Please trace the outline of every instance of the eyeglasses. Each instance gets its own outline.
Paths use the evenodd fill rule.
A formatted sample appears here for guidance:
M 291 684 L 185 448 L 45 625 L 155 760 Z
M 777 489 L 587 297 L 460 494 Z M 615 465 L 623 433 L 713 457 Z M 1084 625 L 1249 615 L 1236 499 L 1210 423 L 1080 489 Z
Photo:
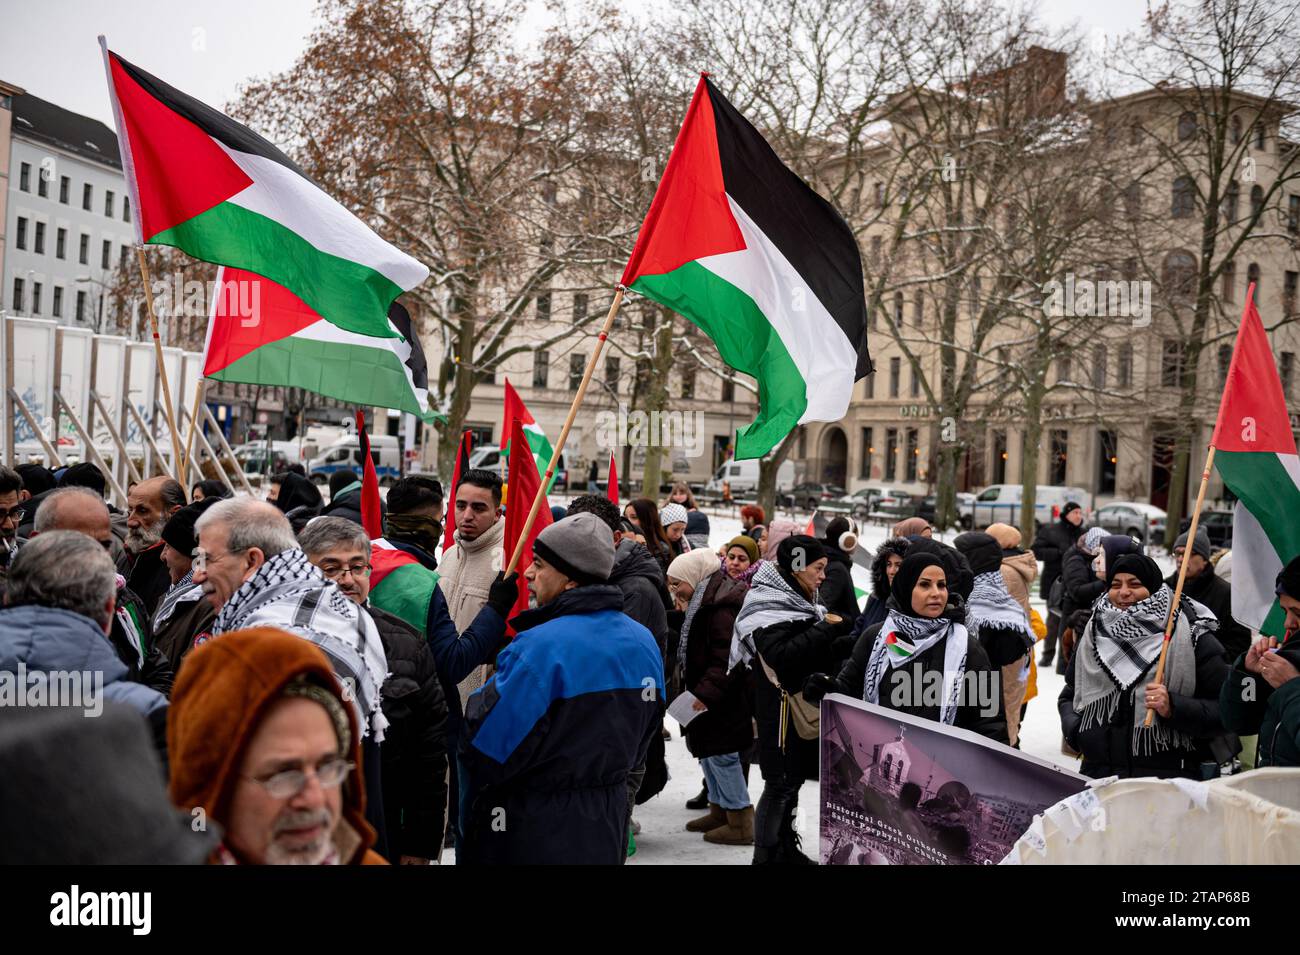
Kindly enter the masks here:
M 287 799 L 297 795 L 305 788 L 309 776 L 314 775 L 322 788 L 333 788 L 339 786 L 354 768 L 355 764 L 339 756 L 333 756 L 325 759 L 313 769 L 290 769 L 262 777 L 245 776 L 244 778 L 257 783 L 272 797 L 280 799 Z
M 372 569 L 372 564 L 356 562 L 346 565 L 341 565 L 326 564 L 318 565 L 321 572 L 327 579 L 334 580 L 340 579 L 346 574 L 350 574 L 355 579 L 364 579 L 369 577 Z
M 205 573 L 207 567 L 235 554 L 241 554 L 246 551 L 230 552 L 214 557 L 212 556 L 202 548 L 196 548 L 194 552 L 193 563 L 193 568 Z
M 7 509 L 0 508 L 0 523 L 11 520 L 17 523 L 21 521 L 26 512 L 24 507 L 16 507 L 15 508 Z

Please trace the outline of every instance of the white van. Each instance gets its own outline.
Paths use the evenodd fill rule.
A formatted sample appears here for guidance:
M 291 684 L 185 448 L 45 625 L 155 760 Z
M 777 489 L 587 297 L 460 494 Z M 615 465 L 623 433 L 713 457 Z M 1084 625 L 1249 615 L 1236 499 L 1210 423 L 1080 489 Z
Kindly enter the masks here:
M 973 527 L 982 529 L 993 523 L 1001 522 L 1019 527 L 1022 485 L 1000 484 L 987 487 L 975 496 L 973 507 Z M 1084 510 L 1086 519 L 1091 510 L 1091 495 L 1082 488 L 1061 486 L 1039 486 L 1036 490 L 1034 516 L 1037 527 L 1059 520 L 1061 510 L 1070 500 L 1078 503 Z
M 340 439 L 324 449 L 319 456 L 311 460 L 307 467 L 309 477 L 318 484 L 325 484 L 332 474 L 343 469 L 349 469 L 360 475 L 363 462 L 359 440 L 355 437 Z M 396 435 L 370 436 L 371 457 L 374 462 L 377 476 L 382 482 L 391 483 L 401 477 L 401 460 L 399 443 Z
M 733 498 L 743 492 L 753 492 L 758 489 L 760 459 L 730 460 L 721 465 L 705 485 L 705 493 L 722 495 L 724 482 L 728 484 Z M 793 461 L 786 460 L 779 466 L 776 477 L 776 488 L 778 492 L 793 486 L 795 473 Z

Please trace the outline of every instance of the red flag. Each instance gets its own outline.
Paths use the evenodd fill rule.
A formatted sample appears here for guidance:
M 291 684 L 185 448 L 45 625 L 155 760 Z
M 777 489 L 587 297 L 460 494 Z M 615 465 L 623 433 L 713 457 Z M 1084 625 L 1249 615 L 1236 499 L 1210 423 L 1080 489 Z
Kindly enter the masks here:
M 810 519 L 804 532 L 806 536 L 816 536 L 815 523 L 815 511 L 812 517 L 811 515 Z
M 511 455 L 509 465 L 509 481 L 504 533 L 504 554 L 507 561 L 514 551 L 533 501 L 541 485 L 541 480 L 532 453 Z M 528 591 L 523 572 L 533 561 L 532 545 L 538 534 L 553 522 L 544 498 L 515 568 L 519 574 L 517 599 L 510 616 L 528 608 Z M 510 437 L 513 448 L 529 447 L 523 431 L 523 421 L 516 417 Z M 508 626 L 508 633 L 513 635 L 515 631 Z
M 446 509 L 446 528 L 443 547 L 444 553 L 454 545 L 455 517 L 455 493 L 462 473 L 469 470 L 469 459 L 472 448 L 472 435 L 470 431 L 464 431 L 462 436 L 449 490 L 450 494 L 450 505 Z
M 371 453 L 369 439 L 365 427 L 365 419 L 363 410 L 357 410 L 356 415 L 357 432 L 361 448 L 363 468 L 361 502 L 362 522 L 367 535 L 373 540 L 383 536 L 378 479 Z
M 1253 284 L 1248 287 L 1245 306 L 1229 367 L 1211 443 L 1218 451 L 1237 452 L 1266 452 L 1287 455 L 1296 454 L 1296 445 L 1287 410 L 1287 403 L 1269 340 L 1253 299 L 1255 288 Z M 1241 422 L 1252 421 L 1251 440 L 1243 440 Z
M 525 424 L 536 424 L 535 420 L 507 378 L 504 387 L 504 412 L 502 425 L 500 450 L 505 450 L 513 433 L 514 422 L 518 420 Z
M 614 451 L 611 451 L 609 465 L 607 487 L 607 498 L 617 506 L 619 503 L 619 490 Z

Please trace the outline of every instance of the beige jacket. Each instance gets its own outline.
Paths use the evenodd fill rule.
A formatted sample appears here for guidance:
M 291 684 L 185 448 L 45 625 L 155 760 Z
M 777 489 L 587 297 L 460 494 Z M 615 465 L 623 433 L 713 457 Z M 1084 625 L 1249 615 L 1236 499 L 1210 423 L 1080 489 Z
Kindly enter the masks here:
M 1033 552 L 1027 551 L 1021 554 L 1010 557 L 1004 556 L 1001 569 L 1007 588 L 1013 598 L 1024 608 L 1027 616 L 1030 609 L 1029 598 L 1030 586 L 1037 576 L 1039 568 Z
M 490 586 L 504 563 L 503 549 L 504 521 L 502 517 L 487 531 L 472 541 L 461 541 L 459 530 L 455 533 L 453 547 L 443 553 L 438 565 L 439 585 L 447 602 L 449 612 L 458 632 L 462 632 L 468 628 L 487 601 Z M 477 667 L 458 685 L 463 709 L 470 694 L 483 685 L 487 676 L 487 667 Z

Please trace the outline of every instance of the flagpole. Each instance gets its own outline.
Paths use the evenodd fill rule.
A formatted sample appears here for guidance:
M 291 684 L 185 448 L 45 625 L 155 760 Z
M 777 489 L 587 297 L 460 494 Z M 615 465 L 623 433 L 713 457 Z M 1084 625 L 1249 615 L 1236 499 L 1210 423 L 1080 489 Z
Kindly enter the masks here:
M 177 430 L 169 382 L 164 361 L 163 351 L 155 313 L 149 272 L 143 247 L 138 245 L 136 249 L 144 288 L 149 318 L 161 383 L 163 388 L 164 408 L 169 426 L 173 452 L 172 473 L 183 485 L 186 479 L 183 472 L 177 471 L 181 464 L 181 450 L 179 434 Z
M 552 454 L 512 554 L 504 570 L 507 577 L 515 570 L 537 515 L 546 496 L 546 492 L 571 427 L 575 419 L 619 308 L 626 290 L 623 285 L 619 284 L 603 325 L 599 333 L 597 344 L 589 359 L 581 382 L 558 438 L 553 447 Z
M 1212 468 L 1216 449 L 1214 445 L 1210 444 L 1191 520 L 1187 532 L 1187 541 L 1181 561 L 1179 573 L 1167 620 L 1154 682 L 1158 684 L 1163 684 L 1166 657 L 1180 602 L 1185 580 L 1189 559 L 1193 551 L 1193 543 L 1197 530 L 1199 518 Z M 1153 721 L 1154 711 L 1148 707 L 1143 725 L 1149 727 Z
M 183 463 L 181 472 L 184 476 L 182 483 L 189 482 L 189 464 L 193 446 L 195 431 L 201 427 L 199 413 L 205 395 L 206 385 L 206 377 L 201 376 L 196 385 L 195 396 L 190 420 L 191 427 L 187 435 L 187 439 L 184 451 Z

